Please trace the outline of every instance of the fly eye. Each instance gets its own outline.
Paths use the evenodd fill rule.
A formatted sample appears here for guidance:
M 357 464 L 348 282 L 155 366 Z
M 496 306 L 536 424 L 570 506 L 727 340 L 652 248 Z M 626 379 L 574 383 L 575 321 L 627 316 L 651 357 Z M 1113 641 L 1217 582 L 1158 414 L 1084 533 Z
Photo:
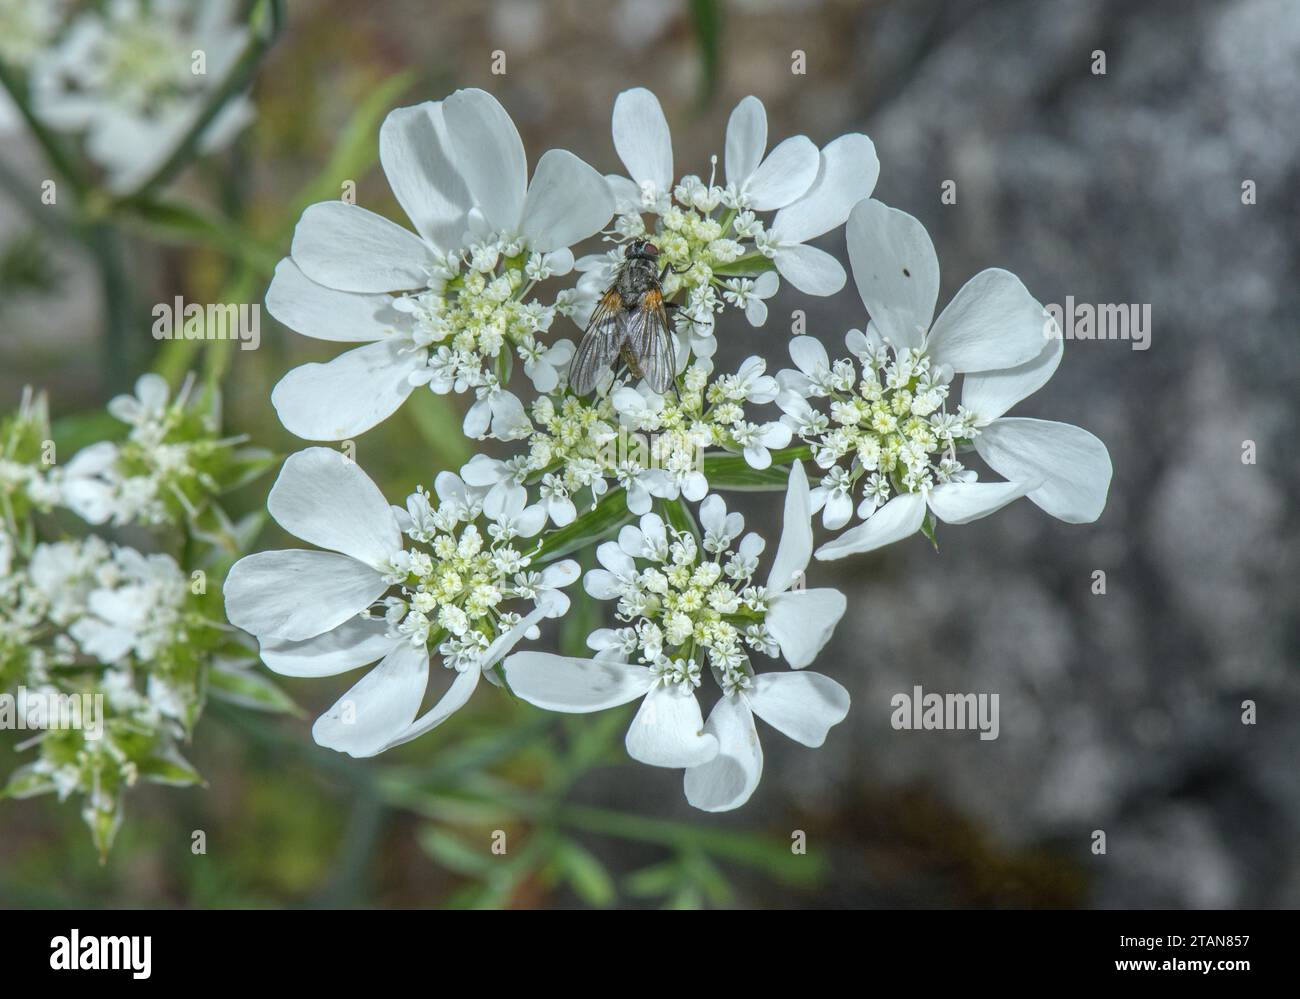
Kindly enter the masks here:
M 659 249 L 655 244 L 647 242 L 644 247 L 643 252 L 653 257 L 657 257 L 659 254 Z

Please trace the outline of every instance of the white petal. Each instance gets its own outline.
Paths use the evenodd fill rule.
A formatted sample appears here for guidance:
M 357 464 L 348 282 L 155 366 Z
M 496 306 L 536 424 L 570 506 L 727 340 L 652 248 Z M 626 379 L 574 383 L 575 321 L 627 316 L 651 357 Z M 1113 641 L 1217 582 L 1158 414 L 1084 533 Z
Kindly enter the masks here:
M 647 557 L 643 554 L 647 548 L 647 534 L 638 525 L 630 524 L 620 529 L 616 542 L 605 542 L 598 546 L 596 553 L 598 561 L 615 573 L 625 573 L 633 567 L 631 560 L 638 557 Z M 658 514 L 647 514 L 642 516 L 643 520 L 651 517 L 658 518 Z M 622 557 L 609 549 L 613 548 L 622 553 Z M 602 550 L 609 553 L 602 555 Z
M 820 235 L 844 223 L 855 204 L 870 197 L 879 174 L 879 164 L 872 141 L 862 134 L 846 134 L 829 143 L 821 152 L 821 163 L 817 177 L 806 194 L 793 204 L 779 211 L 773 220 L 771 229 L 782 242 L 801 243 Z
M 447 129 L 440 102 L 426 102 L 412 107 L 398 108 L 389 113 L 380 129 L 379 143 L 381 164 L 394 194 L 417 231 L 428 241 L 444 250 L 456 249 L 466 228 L 466 215 L 471 203 L 468 187 L 455 168 L 446 141 Z
M 340 552 L 376 569 L 384 568 L 393 554 L 402 549 L 402 537 L 391 507 L 373 482 L 354 461 L 329 448 L 312 447 L 291 455 L 285 462 L 267 500 L 268 510 L 279 525 L 295 536 L 316 546 Z
M 542 709 L 570 713 L 585 713 L 625 704 L 645 694 L 651 683 L 651 675 L 646 667 L 639 665 L 534 652 L 521 652 L 508 657 L 504 664 L 507 682 L 516 695 Z
M 791 339 L 788 348 L 791 358 L 801 371 L 810 375 L 820 371 L 829 370 L 829 359 L 825 346 L 813 336 L 799 336 Z
M 399 409 L 414 389 L 409 376 L 425 365 L 426 351 L 412 349 L 397 339 L 389 339 L 354 348 L 325 363 L 310 362 L 290 370 L 272 389 L 271 401 L 282 424 L 294 435 L 307 440 L 344 440 L 358 435 L 376 426 Z
M 673 179 L 673 163 L 671 135 L 667 121 L 659 102 L 653 93 L 643 88 L 635 88 L 620 93 L 613 108 L 612 129 L 614 146 L 630 177 L 639 185 L 649 183 L 662 192 L 670 191 Z
M 133 629 L 109 625 L 97 616 L 83 616 L 72 623 L 67 632 L 73 638 L 84 653 L 104 663 L 111 663 L 123 658 L 130 652 L 138 637 Z
M 721 496 L 712 494 L 703 501 L 699 509 L 700 524 L 706 531 L 717 534 L 725 530 L 727 512 L 725 502 Z
M 1096 520 L 1104 508 L 1112 473 L 1112 464 L 1105 445 L 1087 430 L 1064 423 L 1021 418 L 1001 418 L 988 425 L 975 440 L 976 450 L 993 469 L 1009 480 L 1042 481 L 1041 485 L 1026 494 L 1030 500 L 1051 515 L 1069 523 L 1088 523 Z
M 623 641 L 618 630 L 607 628 L 601 628 L 594 631 L 588 636 L 587 646 L 596 651 L 603 658 L 616 658 L 621 661 L 626 658 L 626 653 L 623 648 Z
M 546 508 L 540 504 L 535 504 L 524 509 L 514 521 L 515 528 L 521 537 L 528 538 L 535 537 L 545 526 L 547 518 Z
M 628 576 L 635 571 L 634 557 L 635 546 L 642 541 L 639 530 L 632 525 L 628 525 L 620 533 L 619 541 L 607 541 L 598 546 L 596 553 L 598 561 L 607 569 L 616 575 L 622 577 Z
M 812 672 L 789 673 L 771 672 L 755 675 L 752 687 L 746 694 L 752 711 L 770 725 L 801 744 L 814 748 L 822 746 L 829 729 L 847 716 L 851 700 L 846 689 L 831 678 Z
M 787 447 L 790 443 L 793 433 L 789 427 L 779 422 L 774 422 L 763 425 L 758 438 L 764 447 L 779 449 Z
M 769 593 L 780 593 L 786 591 L 801 577 L 808 564 L 812 552 L 813 536 L 811 524 L 811 505 L 808 481 L 801 462 L 795 460 L 791 466 L 784 506 L 782 534 L 767 582 Z
M 433 707 L 390 738 L 382 750 L 386 750 L 410 741 L 438 727 L 466 704 L 475 690 L 483 672 L 478 667 L 470 667 L 457 673 L 450 685 Z
M 584 578 L 584 589 L 591 596 L 599 600 L 614 600 L 620 597 L 622 590 L 622 586 L 616 576 L 604 569 L 592 569 L 587 572 Z
M 65 478 L 61 487 L 61 503 L 89 524 L 98 525 L 106 523 L 112 514 L 115 506 L 114 488 L 102 481 L 85 478 Z
M 658 513 L 650 513 L 641 517 L 639 530 L 643 540 L 648 549 L 658 551 L 666 548 L 668 543 L 667 536 L 667 526 Z M 636 553 L 629 550 L 628 544 L 624 542 L 624 535 L 620 531 L 619 544 L 631 557 L 636 557 Z
M 227 618 L 232 624 L 258 637 L 277 637 L 295 641 L 316 637 L 359 614 L 389 589 L 380 573 L 344 555 L 324 551 L 284 550 L 255 553 L 236 562 L 223 584 Z
M 639 556 L 645 540 L 640 528 L 628 523 L 619 533 L 619 541 L 602 541 L 595 550 L 595 559 L 619 578 L 626 578 L 636 572 L 636 564 L 631 560 Z
M 385 218 L 363 208 L 340 201 L 313 204 L 305 210 L 296 227 L 291 250 L 292 259 L 309 279 L 337 290 L 368 293 L 405 291 L 424 287 L 434 258 L 430 247 L 416 235 Z
M 391 329 L 405 324 L 405 317 L 391 308 L 392 298 L 382 294 L 368 295 L 338 291 L 313 282 L 305 276 L 291 258 L 286 257 L 279 262 L 265 298 L 266 309 L 279 322 L 302 335 L 328 341 L 347 342 L 368 342 L 382 339 Z
M 963 378 L 961 403 L 975 415 L 979 425 L 984 425 L 1001 416 L 1017 403 L 1035 392 L 1051 378 L 1059 364 L 1063 351 L 1063 340 L 1058 334 L 1050 338 L 1037 358 L 1018 366 L 1002 370 L 970 373 Z
M 1002 269 L 990 268 L 975 275 L 960 289 L 932 326 L 925 347 L 934 364 L 946 364 L 956 372 L 981 371 L 1014 367 L 1032 361 L 1040 355 L 1046 345 L 1044 332 L 1052 323 L 1051 317 L 1014 274 Z
M 769 600 L 766 622 L 769 631 L 778 644 L 788 663 L 795 669 L 802 669 L 811 663 L 830 639 L 847 606 L 846 598 L 840 591 L 828 588 L 792 590 L 777 595 Z
M 741 539 L 739 546 L 736 550 L 745 560 L 757 559 L 765 549 L 766 541 L 755 532 L 750 532 Z
M 900 349 L 920 347 L 932 319 L 939 287 L 939 265 L 930 237 L 920 222 L 906 213 L 888 207 L 878 201 L 870 200 L 855 207 L 848 220 L 846 234 L 851 267 L 861 299 L 879 332 Z
M 577 515 L 576 505 L 570 498 L 551 497 L 546 501 L 548 514 L 555 526 L 563 527 L 574 522 Z
M 714 705 L 703 730 L 718 740 L 718 754 L 707 763 L 687 769 L 684 778 L 685 795 L 691 805 L 704 811 L 717 812 L 732 810 L 742 805 L 751 797 L 761 778 L 763 759 L 762 749 L 750 709 L 743 696 L 725 696 Z
M 678 685 L 656 685 L 645 697 L 626 734 L 625 747 L 632 758 L 649 765 L 676 768 L 698 766 L 712 759 L 718 753 L 718 742 L 714 735 L 703 733 L 703 719 L 698 702 L 693 692 Z M 603 663 L 609 667 L 617 664 Z
M 459 506 L 467 506 L 481 499 L 481 490 L 467 488 L 466 482 L 456 473 L 444 470 L 436 474 L 434 481 L 434 490 L 440 501 Z
M 630 482 L 625 490 L 627 507 L 630 512 L 639 516 L 650 511 L 652 504 L 652 497 L 647 487 L 638 478 Z
M 637 183 L 626 177 L 611 174 L 604 177 L 615 200 L 616 211 L 620 214 L 630 212 L 637 212 L 641 210 L 641 191 Z M 603 266 L 603 253 L 600 257 Z
M 549 252 L 545 255 L 544 264 L 554 277 L 566 276 L 574 270 L 575 260 L 572 250 L 566 247 Z M 554 343 L 545 353 L 548 359 L 548 363 L 562 365 L 570 359 L 576 350 L 571 340 L 563 339 Z M 610 203 L 612 212 L 613 196 L 606 181 L 606 191 L 610 193 Z
M 925 500 L 920 493 L 904 493 L 890 500 L 863 523 L 821 546 L 815 553 L 818 560 L 834 560 L 853 554 L 871 551 L 903 539 L 919 530 L 924 520 L 926 508 Z
M 532 381 L 535 388 L 539 394 L 545 394 L 550 392 L 558 385 L 559 379 L 557 370 L 549 364 L 543 363 L 526 363 L 524 367 L 525 373 Z
M 780 275 L 801 291 L 807 294 L 822 296 L 832 295 L 841 289 L 846 281 L 846 275 L 842 266 L 832 255 L 815 247 L 795 244 L 778 246 L 773 260 Z
M 525 487 L 509 478 L 504 478 L 493 484 L 483 502 L 483 511 L 489 519 L 499 520 L 503 517 L 512 518 L 522 512 L 527 500 L 527 491 Z M 473 463 L 472 459 L 464 470 L 468 470 Z
M 462 431 L 467 438 L 479 440 L 486 438 L 492 415 L 491 403 L 486 399 L 478 399 L 466 412 L 462 426 Z
M 610 400 L 617 412 L 633 417 L 639 417 L 647 411 L 646 401 L 644 396 L 635 389 L 629 386 L 621 386 L 611 393 Z
M 851 518 L 853 511 L 853 503 L 849 494 L 840 490 L 835 490 L 826 502 L 823 517 L 823 526 L 829 530 L 837 531 L 845 525 Z
M 581 574 L 581 569 L 579 563 L 571 558 L 552 564 L 543 569 L 541 576 L 543 584 L 550 587 L 560 588 L 568 586 L 577 580 Z
M 443 111 L 454 160 L 477 204 L 495 229 L 509 233 L 515 232 L 521 218 L 527 182 L 527 162 L 523 143 L 510 116 L 494 97 L 481 89 L 457 90 L 443 102 Z
M 760 164 L 767 144 L 767 121 L 764 106 L 757 97 L 747 96 L 739 102 L 729 117 L 726 132 L 724 158 L 725 175 L 728 182 L 741 189 Z
M 387 636 L 387 622 L 382 618 L 365 619 L 356 617 L 321 635 L 302 641 L 292 641 L 267 636 L 259 641 L 262 661 L 274 672 L 290 677 L 322 677 L 336 675 L 376 661 L 386 656 L 397 642 Z
M 817 178 L 820 165 L 819 153 L 814 143 L 804 135 L 789 137 L 776 146 L 749 179 L 744 189 L 749 207 L 757 211 L 770 211 L 784 208 L 805 194 Z
M 964 524 L 989 515 L 1024 495 L 1035 482 L 958 482 L 942 484 L 931 490 L 927 499 L 930 508 L 938 519 L 949 524 Z
M 65 476 L 75 478 L 96 476 L 106 471 L 117 462 L 120 452 L 117 444 L 111 441 L 98 441 L 83 448 L 77 452 L 64 468 Z M 139 407 L 134 397 L 128 396 L 119 396 L 114 401 L 118 399 L 131 403 L 132 412 L 138 411 Z M 110 411 L 115 408 L 110 404 Z
M 429 660 L 427 649 L 402 642 L 316 721 L 312 730 L 313 737 L 319 745 L 357 757 L 373 756 L 382 751 L 394 736 L 410 725 L 418 710 L 427 685 Z
M 506 441 L 519 439 L 531 433 L 533 428 L 521 401 L 513 392 L 502 390 L 493 393 L 490 399 L 491 423 L 492 434 L 496 439 Z
M 140 376 L 135 383 L 135 394 L 144 408 L 148 411 L 160 411 L 167 401 L 170 393 L 166 379 L 156 373 L 148 372 Z
M 575 155 L 565 150 L 552 149 L 546 152 L 538 162 L 524 205 L 520 232 L 531 249 L 546 252 L 570 246 L 600 231 L 610 219 L 614 210 L 614 199 L 603 176 Z
M 461 476 L 466 484 L 476 487 L 487 487 L 492 486 L 504 480 L 510 474 L 504 462 L 484 454 L 475 454 L 461 469 Z

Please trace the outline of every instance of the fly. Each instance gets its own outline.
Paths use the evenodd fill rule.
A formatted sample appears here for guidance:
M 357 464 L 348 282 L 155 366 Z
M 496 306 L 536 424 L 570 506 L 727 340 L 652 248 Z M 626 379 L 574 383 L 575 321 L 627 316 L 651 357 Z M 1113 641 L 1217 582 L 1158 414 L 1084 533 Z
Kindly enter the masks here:
M 602 374 L 617 360 L 621 360 L 634 377 L 642 378 L 655 393 L 663 394 L 673 385 L 676 375 L 675 349 L 668 321 L 669 304 L 664 301 L 658 247 L 648 240 L 637 239 L 627 245 L 623 261 L 611 285 L 601 297 L 584 332 L 570 367 L 569 386 L 580 396 L 593 391 Z

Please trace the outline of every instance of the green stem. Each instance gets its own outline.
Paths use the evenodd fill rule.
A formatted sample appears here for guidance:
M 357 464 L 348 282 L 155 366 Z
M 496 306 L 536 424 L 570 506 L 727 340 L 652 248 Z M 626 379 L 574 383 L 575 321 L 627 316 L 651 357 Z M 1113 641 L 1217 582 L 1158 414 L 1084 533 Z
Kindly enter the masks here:
M 783 449 L 771 451 L 773 465 L 781 465 L 796 461 L 803 461 L 812 459 L 812 448 L 808 445 L 798 445 Z
M 14 75 L 11 69 L 0 60 L 0 83 L 9 94 L 31 132 L 56 170 L 71 184 L 78 195 L 84 193 L 88 186 L 86 179 L 72 158 L 62 140 L 49 129 L 36 117 L 30 105 L 26 88 Z
M 104 306 L 104 334 L 102 352 L 106 386 L 111 392 L 129 388 L 131 372 L 138 369 L 137 361 L 141 353 L 138 339 L 131 336 L 131 328 L 136 322 L 133 305 L 134 294 L 123 261 L 120 238 L 110 226 L 96 223 L 88 232 L 87 241 L 98 267 Z M 147 324 L 139 323 L 139 331 L 143 332 Z

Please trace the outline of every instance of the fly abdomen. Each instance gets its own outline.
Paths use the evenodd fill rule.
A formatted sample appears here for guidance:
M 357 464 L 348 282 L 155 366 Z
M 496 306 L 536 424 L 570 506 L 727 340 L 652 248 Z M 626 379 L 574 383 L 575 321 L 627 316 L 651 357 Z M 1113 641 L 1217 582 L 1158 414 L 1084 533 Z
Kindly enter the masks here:
M 639 365 L 637 358 L 629 348 L 628 344 L 625 342 L 620 350 L 620 357 L 622 361 L 627 367 L 631 374 L 636 378 L 643 378 L 644 374 Z

